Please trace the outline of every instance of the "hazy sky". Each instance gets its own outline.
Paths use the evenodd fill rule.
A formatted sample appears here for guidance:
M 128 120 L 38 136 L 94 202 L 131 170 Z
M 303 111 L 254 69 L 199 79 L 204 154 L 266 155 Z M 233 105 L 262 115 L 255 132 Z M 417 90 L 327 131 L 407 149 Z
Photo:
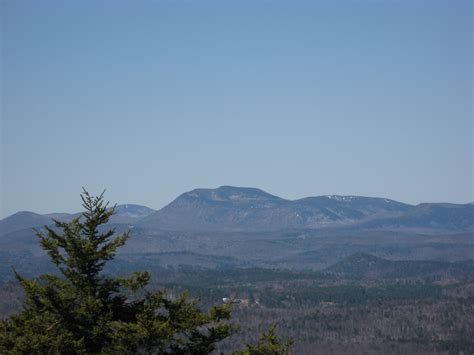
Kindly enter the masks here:
M 2 0 L 2 18 L 2 141 L 1 149 L 2 189 L 0 217 L 23 209 L 41 213 L 80 210 L 79 196 L 81 185 L 96 193 L 106 187 L 109 201 L 121 203 L 138 203 L 159 209 L 181 193 L 197 187 L 216 187 L 222 185 L 253 186 L 286 198 L 326 194 L 345 194 L 387 197 L 410 203 L 438 201 L 465 202 L 473 201 L 473 72 L 472 29 L 473 9 L 471 1 L 207 1 L 32 1 Z

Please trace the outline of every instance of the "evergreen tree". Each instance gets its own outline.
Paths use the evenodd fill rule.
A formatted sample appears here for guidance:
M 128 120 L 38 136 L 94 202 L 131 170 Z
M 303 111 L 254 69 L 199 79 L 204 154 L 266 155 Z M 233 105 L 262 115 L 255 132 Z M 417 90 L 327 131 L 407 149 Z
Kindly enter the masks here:
M 281 342 L 277 335 L 276 330 L 276 324 L 272 324 L 266 333 L 262 334 L 259 340 L 256 344 L 247 344 L 246 348 L 239 352 L 237 352 L 233 355 L 286 355 L 290 354 L 290 350 L 293 343 L 293 341 Z
M 225 304 L 212 307 L 206 314 L 198 308 L 195 301 L 190 301 L 185 293 L 177 300 L 170 299 L 164 292 L 145 292 L 150 276 L 147 272 L 138 272 L 127 278 L 115 278 L 104 275 L 103 270 L 106 263 L 114 257 L 116 252 L 128 239 L 128 232 L 115 237 L 115 230 L 107 230 L 104 226 L 115 212 L 115 207 L 109 208 L 102 195 L 94 197 L 84 190 L 81 196 L 85 213 L 68 223 L 54 220 L 55 227 L 45 227 L 45 232 L 37 232 L 42 247 L 63 276 L 45 274 L 34 280 L 28 280 L 15 273 L 25 292 L 25 306 L 23 311 L 0 323 L 0 353 L 41 354 L 83 354 L 138 353 L 161 354 L 171 353 L 182 354 L 206 354 L 214 350 L 216 343 L 230 335 L 233 329 L 232 325 L 226 322 L 231 313 L 230 305 Z M 127 297 L 127 293 L 131 293 L 133 297 Z

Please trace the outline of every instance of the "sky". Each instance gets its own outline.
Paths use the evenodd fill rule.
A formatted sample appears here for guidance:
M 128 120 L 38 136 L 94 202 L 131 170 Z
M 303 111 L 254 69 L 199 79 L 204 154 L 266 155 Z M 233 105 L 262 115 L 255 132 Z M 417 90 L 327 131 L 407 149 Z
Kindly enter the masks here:
M 414 204 L 422 202 L 448 202 L 465 203 L 473 201 L 473 65 L 472 30 L 473 8 L 472 1 L 381 1 L 147 1 L 1 0 L 1 177 L 0 218 L 24 209 L 41 213 L 81 211 L 79 195 L 82 186 L 94 194 L 106 189 L 106 198 L 113 203 L 136 203 L 159 209 L 184 192 L 200 187 L 214 188 L 221 185 L 252 186 L 288 199 L 327 194 L 377 196 Z

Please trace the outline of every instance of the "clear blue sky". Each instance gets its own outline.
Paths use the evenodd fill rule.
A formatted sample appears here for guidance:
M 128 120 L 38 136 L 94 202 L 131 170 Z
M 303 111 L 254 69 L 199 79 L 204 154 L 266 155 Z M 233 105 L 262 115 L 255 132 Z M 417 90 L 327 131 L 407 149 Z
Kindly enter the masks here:
M 109 201 L 121 203 L 138 203 L 159 209 L 181 193 L 194 188 L 227 185 L 259 187 L 271 193 L 291 199 L 312 195 L 343 194 L 387 197 L 410 203 L 438 201 L 465 202 L 473 201 L 472 20 L 472 1 L 198 1 L 34 1 L 2 0 L 2 155 L 2 176 L 1 217 L 23 209 L 41 213 L 80 210 L 79 193 L 82 185 L 95 193 L 106 187 Z

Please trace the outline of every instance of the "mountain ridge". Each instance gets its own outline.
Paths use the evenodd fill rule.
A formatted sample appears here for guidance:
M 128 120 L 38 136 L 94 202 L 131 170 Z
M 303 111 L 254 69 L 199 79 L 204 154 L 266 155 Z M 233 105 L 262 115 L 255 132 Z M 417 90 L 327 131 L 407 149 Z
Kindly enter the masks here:
M 144 228 L 174 231 L 227 231 L 232 232 L 265 231 L 293 229 L 315 229 L 331 227 L 364 226 L 371 228 L 403 227 L 420 228 L 474 229 L 474 209 L 471 203 L 465 205 L 441 203 L 412 205 L 385 198 L 375 197 L 332 195 L 315 196 L 292 200 L 285 199 L 255 188 L 224 186 L 213 189 L 195 189 L 184 193 L 161 209 L 140 220 L 137 225 Z M 440 219 L 442 223 L 432 220 L 431 216 Z
M 239 187 L 224 185 L 214 189 L 206 188 L 195 189 L 183 193 L 161 209 L 155 210 L 145 206 L 133 204 L 116 205 L 116 213 L 111 219 L 112 224 L 127 224 L 150 230 L 187 231 L 204 232 L 209 231 L 234 232 L 272 231 L 295 229 L 346 228 L 395 229 L 402 228 L 463 231 L 474 230 L 474 204 L 432 203 L 423 203 L 413 205 L 386 198 L 349 195 L 331 195 L 313 196 L 292 200 L 283 198 L 253 187 Z M 80 214 L 55 213 L 42 215 L 32 212 L 22 211 L 0 220 L 0 234 L 4 234 L 24 228 L 40 227 L 52 223 L 51 218 L 69 220 Z
M 0 220 L 0 235 L 4 235 L 24 229 L 40 228 L 44 226 L 53 224 L 53 218 L 62 221 L 70 221 L 75 217 L 80 216 L 83 212 L 71 213 L 64 213 L 58 212 L 54 213 L 40 214 L 29 211 L 19 211 Z M 116 206 L 116 212 L 110 219 L 111 223 L 118 224 L 127 224 L 134 223 L 139 219 L 151 213 L 155 212 L 155 210 L 145 206 L 134 204 L 122 204 Z
M 303 269 L 321 269 L 355 252 L 374 253 L 378 256 L 391 259 L 428 259 L 450 261 L 473 259 L 474 204 L 423 203 L 415 206 L 383 198 L 333 195 L 311 197 L 295 200 L 286 200 L 259 189 L 224 186 L 216 189 L 197 189 L 183 193 L 162 209 L 157 211 L 138 205 L 126 204 L 117 206 L 117 215 L 112 217 L 105 229 L 114 228 L 118 234 L 130 230 L 130 240 L 119 256 L 133 263 L 147 253 L 154 254 L 146 262 L 155 263 L 153 258 L 160 259 L 163 253 L 188 253 L 166 257 L 166 263 L 175 267 L 182 265 L 213 265 L 217 267 L 228 267 L 227 258 L 235 258 L 234 266 L 249 266 Z M 32 229 L 52 224 L 52 217 L 65 221 L 79 215 L 58 213 L 41 215 L 30 212 L 20 212 L 0 221 L 0 262 L 0 270 L 9 270 L 8 260 L 21 260 L 27 263 L 31 260 L 45 256 Z M 398 264 L 388 264 L 378 261 L 375 269 L 360 267 L 361 274 L 393 276 L 401 272 Z M 410 270 L 439 270 L 428 264 L 410 264 Z M 190 255 L 202 255 L 195 260 Z M 349 264 L 347 271 L 353 267 Z

